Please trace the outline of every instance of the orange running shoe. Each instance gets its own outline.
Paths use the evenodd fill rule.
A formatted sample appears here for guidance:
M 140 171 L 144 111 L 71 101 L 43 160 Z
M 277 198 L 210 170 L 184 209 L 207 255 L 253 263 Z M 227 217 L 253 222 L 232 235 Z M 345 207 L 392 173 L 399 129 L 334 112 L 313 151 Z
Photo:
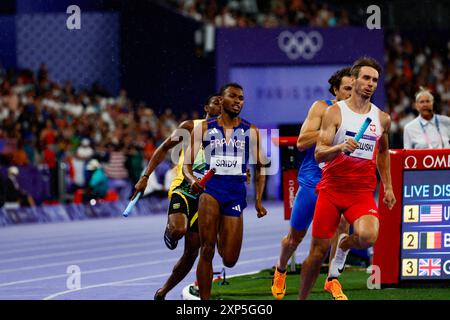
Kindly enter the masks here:
M 334 279 L 330 281 L 327 279 L 324 286 L 324 290 L 328 292 L 332 295 L 333 300 L 348 300 L 347 296 L 343 293 L 341 285 L 337 279 Z
M 281 300 L 284 296 L 286 291 L 286 283 L 285 285 L 286 275 L 287 271 L 283 272 L 285 273 L 279 272 L 277 268 L 275 268 L 274 279 L 273 277 L 271 290 L 273 295 L 277 300 Z

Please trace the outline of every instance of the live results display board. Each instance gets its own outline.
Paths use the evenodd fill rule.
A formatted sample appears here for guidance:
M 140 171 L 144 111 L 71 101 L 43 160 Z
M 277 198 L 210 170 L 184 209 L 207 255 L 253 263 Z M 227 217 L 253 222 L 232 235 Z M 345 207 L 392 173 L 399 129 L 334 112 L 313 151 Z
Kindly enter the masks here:
M 400 259 L 401 257 L 401 280 L 444 279 L 450 279 L 450 170 L 404 170 L 402 224 L 401 237 L 402 241 Z
M 378 239 L 374 247 L 374 255 L 373 264 L 380 268 L 382 286 L 391 286 L 406 285 L 416 283 L 450 282 L 450 149 L 438 150 L 390 150 L 392 184 L 397 203 L 390 211 L 383 203 L 384 189 L 380 188 L 379 204 L 380 224 Z

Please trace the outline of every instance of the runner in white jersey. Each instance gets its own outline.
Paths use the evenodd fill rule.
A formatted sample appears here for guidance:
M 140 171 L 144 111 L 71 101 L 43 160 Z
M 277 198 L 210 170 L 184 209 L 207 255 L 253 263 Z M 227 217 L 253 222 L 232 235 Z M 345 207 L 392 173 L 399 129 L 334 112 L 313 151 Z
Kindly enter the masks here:
M 330 84 L 329 92 L 335 96 L 335 100 L 320 100 L 313 103 L 301 128 L 297 143 L 297 148 L 301 151 L 305 151 L 306 153 L 298 173 L 298 178 L 299 188 L 294 200 L 290 220 L 290 226 L 288 234 L 282 238 L 280 254 L 274 273 L 271 290 L 274 297 L 279 300 L 284 297 L 286 290 L 286 286 L 287 264 L 289 259 L 294 253 L 306 234 L 311 224 L 317 199 L 316 186 L 321 177 L 321 169 L 317 163 L 314 155 L 316 142 L 320 131 L 321 122 L 327 108 L 333 105 L 337 101 L 348 99 L 351 96 L 353 80 L 350 73 L 351 67 L 346 67 L 336 71 L 327 82 Z M 338 279 L 334 279 L 331 281 L 325 281 L 324 290 L 331 294 L 333 299 L 343 300 L 347 298 L 342 291 Z M 337 244 L 339 234 L 349 232 L 349 226 L 343 217 L 338 230 L 333 238 L 330 256 L 334 256 Z
M 373 246 L 378 236 L 378 211 L 373 195 L 376 185 L 376 168 L 379 171 L 385 193 L 383 201 L 390 210 L 396 202 L 391 183 L 388 135 L 390 124 L 390 117 L 369 101 L 377 87 L 381 66 L 372 58 L 364 57 L 357 60 L 352 67 L 351 75 L 355 78 L 351 97 L 334 105 L 327 110 L 323 119 L 315 152 L 316 162 L 326 162 L 322 172 L 322 178 L 317 186 L 318 198 L 313 220 L 312 239 L 310 252 L 302 267 L 299 299 L 307 299 L 320 271 L 320 267 L 328 252 L 331 239 L 335 233 L 342 213 L 347 221 L 353 225 L 353 235 L 342 234 L 339 238 L 337 251 L 330 264 L 328 280 L 339 276 L 343 271 L 347 254 L 351 248 L 358 249 L 366 249 Z M 367 117 L 373 120 L 358 143 L 354 138 Z

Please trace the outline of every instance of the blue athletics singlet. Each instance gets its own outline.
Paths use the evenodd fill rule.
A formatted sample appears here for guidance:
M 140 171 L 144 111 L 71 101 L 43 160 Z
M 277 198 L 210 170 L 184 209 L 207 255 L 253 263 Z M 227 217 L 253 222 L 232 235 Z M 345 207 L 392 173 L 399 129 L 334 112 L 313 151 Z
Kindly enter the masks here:
M 242 118 L 239 125 L 233 128 L 233 133 L 227 142 L 224 128 L 218 124 L 219 117 L 207 121 L 207 130 L 204 134 L 203 139 L 203 148 L 205 153 L 206 169 L 215 168 L 216 174 L 205 184 L 205 192 L 215 198 L 220 204 L 222 211 L 221 213 L 228 216 L 240 216 L 247 205 L 246 200 L 246 189 L 245 185 L 246 177 L 246 171 L 249 160 L 250 148 L 250 130 L 251 124 Z
M 321 178 L 322 170 L 318 165 L 314 157 L 315 145 L 306 150 L 306 154 L 298 173 L 299 188 L 296 195 L 291 213 L 290 223 L 291 227 L 298 231 L 306 231 L 309 227 L 313 218 L 317 196 L 315 189 Z M 330 100 L 325 100 L 325 101 L 329 107 L 334 103 Z
M 315 144 L 306 150 L 306 154 L 304 158 L 298 173 L 298 179 L 299 185 L 304 186 L 315 188 L 317 184 L 320 180 L 322 171 L 319 167 L 315 159 L 314 152 L 315 154 Z M 325 100 L 325 101 L 329 107 L 334 103 L 330 100 Z

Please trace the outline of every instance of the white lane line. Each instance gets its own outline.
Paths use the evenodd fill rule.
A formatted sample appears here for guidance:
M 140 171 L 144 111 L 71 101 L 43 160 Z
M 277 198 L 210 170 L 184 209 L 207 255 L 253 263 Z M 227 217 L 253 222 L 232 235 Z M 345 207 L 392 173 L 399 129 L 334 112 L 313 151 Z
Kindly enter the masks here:
M 103 241 L 97 242 L 88 240 L 72 240 L 71 242 L 65 243 L 65 241 L 58 241 L 59 243 L 53 245 L 43 246 L 35 246 L 31 242 L 28 248 L 8 250 L 0 252 L 0 255 L 26 252 L 38 250 L 53 250 L 61 248 L 62 249 L 70 250 L 78 247 L 86 241 L 86 246 L 92 246 L 93 244 L 97 245 L 121 242 L 117 236 L 112 235 L 111 237 L 107 238 Z M 154 239 L 140 236 L 133 237 L 129 236 L 130 237 L 126 237 L 127 242 L 142 241 L 146 241 L 150 242 Z
M 163 273 L 165 274 L 160 274 L 156 275 L 137 278 L 125 280 L 106 283 L 104 283 L 88 286 L 79 288 L 79 289 L 68 290 L 55 293 L 43 298 L 42 300 L 51 300 L 59 296 L 67 294 L 84 290 L 102 287 L 110 286 L 114 286 L 122 284 L 129 282 L 144 280 L 148 280 L 150 279 L 169 276 L 172 273 Z
M 30 270 L 34 270 L 38 269 L 54 267 L 64 265 L 68 266 L 69 265 L 77 265 L 82 263 L 103 261 L 131 257 L 140 256 L 158 253 L 164 252 L 168 249 L 162 250 L 151 251 L 147 250 L 128 254 L 114 255 L 94 258 L 63 261 L 58 262 L 39 265 L 8 269 L 0 270 L 0 274 L 3 273 L 20 272 Z
M 0 263 L 7 263 L 23 261 L 49 258 L 58 257 L 76 254 L 80 254 L 96 252 L 109 251 L 121 249 L 134 248 L 145 247 L 149 247 L 151 250 L 149 243 L 143 243 L 141 244 L 130 244 L 120 245 L 112 247 L 104 247 L 87 249 L 79 250 L 69 250 L 66 252 L 61 252 L 50 254 L 46 254 L 14 258 L 0 260 Z M 95 245 L 97 244 L 92 244 Z
M 41 235 L 37 237 L 24 238 L 22 232 L 28 231 L 23 229 L 15 230 L 16 232 L 10 235 L 3 233 L 0 237 L 0 250 L 13 247 L 13 248 L 27 246 L 31 243 L 37 245 L 46 245 L 58 240 L 67 240 L 72 237 L 74 240 L 85 239 L 91 240 L 111 236 L 121 237 L 122 236 L 133 233 L 149 234 L 148 230 L 142 226 L 130 228 L 129 226 L 123 227 L 120 226 L 112 228 L 106 228 L 107 231 L 89 230 L 93 225 L 88 226 L 87 229 L 83 228 L 79 228 L 72 230 L 73 225 L 67 227 L 63 233 L 60 228 L 57 233 L 43 230 Z M 46 226 L 44 225 L 36 225 L 37 229 L 41 226 Z M 66 230 L 70 227 L 71 230 Z
M 87 242 L 87 245 L 91 245 L 95 241 L 91 239 L 79 239 L 69 243 L 61 243 L 46 246 L 42 246 L 38 244 L 32 243 L 26 248 L 7 250 L 0 251 L 0 256 L 6 254 L 10 254 L 26 252 L 38 250 L 51 250 L 60 249 L 70 250 L 73 244 L 76 248 L 81 243 Z M 150 243 L 158 241 L 162 237 L 154 238 L 148 238 L 145 236 L 134 236 L 132 239 L 131 236 L 127 236 L 121 237 L 117 235 L 111 235 L 111 237 L 103 239 L 106 241 L 95 242 L 95 246 L 102 245 L 106 245 L 112 242 L 116 242 L 121 238 L 127 238 L 127 242 L 140 241 L 146 241 Z M 251 238 L 247 241 L 253 241 L 262 238 L 264 239 L 279 238 L 279 234 L 273 234 L 269 236 L 262 234 L 257 233 L 255 236 L 253 232 L 246 235 Z M 1 258 L 0 263 L 16 261 L 22 261 L 20 260 L 14 260 L 18 258 L 7 258 L 2 260 Z M 27 257 L 21 257 L 20 259 L 30 259 Z M 69 242 L 68 240 L 63 242 Z
M 171 258 L 173 259 L 168 259 L 156 261 L 139 263 L 133 264 L 123 265 L 107 268 L 96 269 L 88 271 L 83 271 L 82 273 L 83 275 L 99 273 L 125 269 L 145 266 L 158 264 L 163 263 L 168 263 L 177 261 L 180 258 Z M 0 283 L 0 287 L 6 287 L 15 285 L 19 284 L 36 282 L 40 281 L 57 279 L 60 278 L 64 278 L 68 276 L 67 274 L 62 274 L 58 275 L 50 276 L 22 280 L 4 283 Z
M 90 274 L 105 272 L 116 270 L 120 270 L 130 268 L 140 267 L 149 265 L 153 265 L 161 263 L 166 263 L 178 261 L 179 257 L 175 258 L 139 263 L 134 264 L 122 265 L 106 268 L 96 269 L 88 271 L 83 271 L 82 273 L 83 275 Z M 67 277 L 67 274 L 58 275 L 43 277 L 33 278 L 4 283 L 0 283 L 0 287 L 4 287 L 11 286 L 19 284 L 36 282 L 41 281 L 50 280 Z M 246 249 L 241 253 L 244 254 L 250 251 L 255 251 L 271 247 L 275 247 L 275 244 L 270 246 L 261 246 L 260 248 L 256 247 Z
M 52 246 L 60 246 L 64 244 L 71 244 L 76 243 L 80 245 L 86 244 L 88 245 L 94 242 L 99 242 L 131 236 L 135 237 L 139 237 L 147 239 L 153 239 L 147 234 L 126 234 L 121 236 L 113 234 L 109 234 L 101 237 L 91 238 L 84 237 L 82 234 L 77 237 L 71 238 L 65 238 L 53 240 L 48 242 L 44 242 L 30 241 L 26 245 L 14 247 L 15 246 L 8 246 L 4 248 L 5 249 L 0 248 L 0 255 L 12 253 L 24 252 L 30 250 L 43 250 L 48 248 L 52 248 Z M 7 240 L 11 242 L 15 240 Z
M 43 300 L 50 300 L 63 295 L 84 290 L 92 289 L 101 287 L 112 286 L 123 284 L 128 282 L 132 282 L 157 278 L 162 277 L 167 277 L 172 273 L 165 273 L 161 274 L 143 277 L 124 280 L 114 282 L 104 283 L 82 287 L 78 289 L 68 290 L 55 293 L 43 298 Z M 246 261 L 238 262 L 235 267 L 237 266 L 249 264 L 271 260 L 278 258 L 278 256 L 267 257 L 263 258 L 247 260 Z M 217 269 L 223 267 L 222 265 L 214 265 L 212 269 Z M 192 273 L 196 272 L 195 268 L 188 273 Z
M 96 245 L 96 248 L 77 250 L 69 250 L 66 252 L 61 252 L 49 254 L 44 254 L 22 257 L 13 258 L 5 259 L 0 260 L 0 264 L 3 263 L 7 263 L 32 260 L 43 259 L 64 256 L 75 254 L 80 254 L 96 252 L 101 252 L 107 250 L 115 250 L 131 248 L 145 247 L 149 247 L 152 251 L 154 248 L 150 246 L 155 244 L 155 241 L 149 241 L 142 244 L 131 244 L 121 245 L 106 247 L 102 247 L 98 248 L 99 243 L 94 243 L 90 245 Z M 254 236 L 250 239 L 246 240 L 245 241 L 244 245 L 251 242 L 257 241 L 261 238 L 266 239 L 279 238 L 279 235 L 273 235 L 269 236 L 260 236 L 262 237 Z M 159 240 L 157 246 L 160 247 L 161 245 Z M 127 238 L 127 242 L 131 242 L 129 241 Z
M 33 300 L 43 296 L 42 295 L 36 294 L 24 294 L 4 295 L 0 294 L 0 300 Z
M 44 246 L 50 245 L 59 240 L 67 242 L 71 242 L 73 240 L 78 242 L 76 243 L 85 242 L 90 242 L 102 239 L 117 238 L 127 237 L 131 234 L 135 236 L 146 236 L 150 235 L 155 231 L 148 228 L 143 228 L 142 226 L 139 228 L 134 228 L 132 229 L 126 228 L 115 230 L 109 230 L 106 232 L 101 232 L 93 231 L 87 232 L 84 230 L 77 234 L 75 229 L 74 234 L 56 235 L 52 235 L 50 236 L 47 234 L 42 237 L 38 238 L 21 239 L 19 244 L 16 239 L 12 239 L 9 237 L 2 239 L 4 237 L 0 237 L 0 254 L 11 252 L 15 250 L 30 248 L 30 245 L 40 248 Z M 259 234 L 264 230 L 268 229 L 273 230 L 273 226 L 264 226 L 260 227 L 252 227 L 251 231 L 244 230 L 245 234 Z M 96 237 L 88 237 L 94 233 Z M 123 231 L 127 231 L 119 233 L 115 231 Z M 2 250 L 7 248 L 9 251 Z M 45 237 L 45 240 L 42 238 Z M 42 240 L 44 241 L 37 241 Z
M 0 274 L 4 273 L 19 272 L 38 269 L 54 267 L 64 265 L 68 266 L 68 265 L 85 263 L 92 262 L 96 262 L 137 256 L 149 255 L 161 253 L 165 253 L 168 251 L 165 247 L 164 249 L 151 250 L 141 251 L 133 253 L 116 255 L 112 255 L 100 257 L 85 259 L 81 259 L 65 261 L 61 261 L 53 263 L 22 267 L 2 270 L 0 270 Z M 258 246 L 254 247 L 246 248 L 242 251 L 242 254 L 249 252 L 278 247 L 280 245 L 276 244 L 277 245 Z

